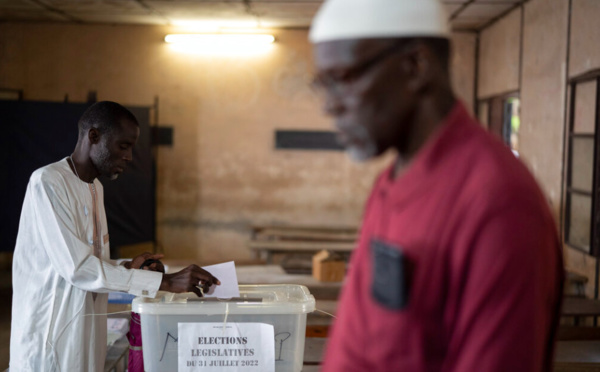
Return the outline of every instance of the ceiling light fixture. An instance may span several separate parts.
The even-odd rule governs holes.
[[[271,45],[275,40],[274,36],[269,34],[247,33],[204,33],[200,34],[170,34],[165,36],[165,41],[173,46],[176,50],[186,52],[201,54],[241,54],[256,53],[268,50]]]

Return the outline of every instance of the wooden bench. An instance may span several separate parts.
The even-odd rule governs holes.
[[[273,261],[273,254],[280,253],[315,253],[322,250],[328,250],[334,252],[345,254],[349,254],[355,247],[357,236],[357,228],[349,227],[296,226],[253,226],[251,240],[246,245],[259,256],[264,253],[266,262],[270,265]]]
[[[561,325],[558,329],[557,336],[557,340],[562,341],[574,341],[595,340],[600,341],[600,327],[581,326],[577,326]]]
[[[575,317],[590,316],[600,316],[600,300],[596,300],[592,299],[576,297],[564,297],[563,300],[562,312],[562,316],[571,316]]]
[[[553,372],[600,372],[600,341],[559,341],[556,346],[555,358]],[[327,341],[328,340],[324,338],[306,337],[303,365],[303,371],[319,371],[319,367],[322,362],[324,351]]]
[[[323,241],[354,242],[357,238],[357,234],[355,229],[351,230],[344,228],[340,228],[339,230],[319,228],[297,228],[289,227],[287,228],[277,227],[258,228],[253,234],[254,236],[254,240],[286,240]]]
[[[600,300],[597,300],[579,297],[564,296],[563,301],[561,315],[564,318],[572,318],[574,321],[573,325],[580,325],[581,318],[592,317],[600,317]]]
[[[588,281],[587,277],[571,271],[565,271],[565,281],[564,292],[566,296],[585,297],[585,286]]]
[[[600,372],[600,341],[558,341],[556,347],[554,370],[556,372]]]

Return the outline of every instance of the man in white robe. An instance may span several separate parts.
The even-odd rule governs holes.
[[[79,138],[75,150],[71,156],[37,170],[32,174],[27,189],[22,211],[13,262],[13,293],[10,356],[10,372],[27,371],[103,371],[106,352],[106,315],[108,291],[119,291],[141,296],[154,297],[159,289],[175,292],[194,292],[201,296],[200,285],[206,290],[212,285],[221,283],[213,276],[194,264],[175,274],[163,274],[155,271],[131,269],[140,267],[143,263],[163,256],[143,254],[123,266],[117,265],[110,260],[109,241],[102,186],[96,177],[106,175],[115,180],[132,159],[132,150],[139,135],[139,126],[134,116],[122,106],[112,102],[99,102],[89,108],[79,121]]]

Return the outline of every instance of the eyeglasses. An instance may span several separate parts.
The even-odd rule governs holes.
[[[372,68],[387,58],[400,51],[405,52],[406,42],[400,42],[384,49],[372,57],[363,62],[358,65],[344,71],[338,73],[322,74],[315,76],[310,86],[316,91],[334,97],[338,97],[352,92],[351,85]]]

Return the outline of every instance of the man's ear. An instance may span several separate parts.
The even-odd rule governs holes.
[[[100,141],[100,132],[95,128],[93,127],[89,129],[88,134],[88,138],[91,144],[98,144]]]

